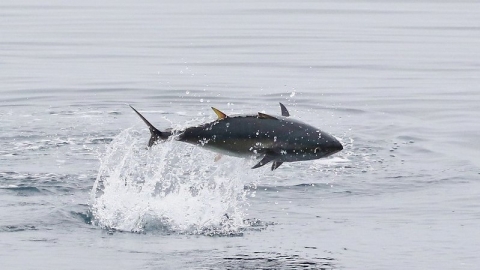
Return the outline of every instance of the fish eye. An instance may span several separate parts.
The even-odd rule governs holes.
[[[314,148],[314,151],[313,151],[316,155],[317,151],[318,151],[322,150],[318,147]]]

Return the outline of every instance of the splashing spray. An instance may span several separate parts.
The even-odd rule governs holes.
[[[225,157],[219,162],[214,162],[214,154],[197,146],[186,145],[171,139],[146,149],[145,134],[133,129],[126,129],[116,136],[108,146],[104,155],[100,160],[99,172],[91,194],[91,208],[95,224],[107,229],[136,232],[154,231],[158,230],[181,233],[206,234],[234,234],[239,232],[246,226],[244,222],[248,206],[247,197],[249,191],[244,188],[245,180],[255,182],[249,170],[238,164],[238,159]]]

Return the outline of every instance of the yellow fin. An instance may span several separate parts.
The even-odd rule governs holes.
[[[219,110],[213,107],[212,106],[212,110],[217,114],[219,120],[223,119],[227,117],[227,115]]]
[[[264,113],[258,112],[258,118],[261,119],[272,119],[277,120],[279,119],[275,117]]]

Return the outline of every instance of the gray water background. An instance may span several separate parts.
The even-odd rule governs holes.
[[[7,1],[0,2],[0,269],[251,269],[256,268],[293,269],[301,267],[315,269],[478,269],[480,237],[480,123],[480,4],[475,1],[210,1],[206,2],[186,1]],[[230,114],[262,111],[279,115],[278,101],[286,104],[293,116],[335,135],[345,144],[345,150],[326,160],[285,164],[273,173],[266,168],[249,171],[242,180],[248,192],[241,213],[248,221],[246,226],[231,233],[219,227],[219,234],[202,231],[171,231],[161,222],[138,233],[102,226],[95,222],[91,194],[109,144],[123,138],[126,129],[131,128],[136,139],[147,142],[146,128],[125,104],[133,104],[161,129],[171,127],[170,122],[186,126],[193,118],[196,123],[215,119],[209,107],[214,106]],[[234,167],[247,171],[253,163],[230,159],[213,165],[214,154],[195,151],[203,158],[195,161],[198,166]]]

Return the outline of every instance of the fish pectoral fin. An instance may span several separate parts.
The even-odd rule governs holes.
[[[278,168],[283,162],[279,161],[273,161],[271,168],[272,171]]]
[[[251,168],[254,169],[255,169],[260,167],[268,163],[276,158],[275,156],[270,154],[266,154],[261,161],[259,161],[256,165]]]
[[[218,117],[218,120],[220,120],[228,117],[227,116],[227,115],[219,110],[213,107],[211,107],[214,112],[215,112]]]
[[[223,156],[222,154],[217,154],[214,159],[214,162],[218,162]]]
[[[286,107],[281,103],[278,104],[280,104],[282,116],[289,117],[290,115]]]
[[[261,119],[272,119],[277,120],[279,119],[275,117],[264,113],[258,112],[258,118]]]

